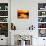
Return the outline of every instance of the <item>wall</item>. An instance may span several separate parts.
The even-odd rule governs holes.
[[[19,1],[17,0],[12,0],[11,3],[11,14],[12,18],[11,16],[11,22],[15,24],[18,31],[19,30],[28,30],[29,26],[33,25],[31,24],[35,25],[36,28],[37,23],[36,25],[37,21],[37,12],[36,14],[37,10],[37,2],[29,0],[26,1],[22,0],[24,1],[20,0]],[[25,20],[18,19],[17,16],[17,10],[21,10],[19,9],[24,9],[29,10],[29,19]],[[26,3],[25,4],[25,2],[26,2]],[[36,19],[35,20],[35,18],[36,18]]]
[[[14,25],[16,25],[16,28],[17,30],[15,31],[16,32],[18,33],[19,32],[20,33],[20,30],[21,30],[21,32],[23,32],[24,33],[25,30],[28,30],[29,31],[28,28],[29,28],[29,26],[33,24],[35,26],[35,30],[32,31],[34,33],[32,33],[33,35],[32,36],[34,37],[32,38],[32,42],[34,42],[32,43],[33,44],[33,46],[44,46],[43,38],[38,37],[38,29],[37,29],[38,28],[38,18],[37,17],[38,17],[38,3],[45,3],[46,2],[46,0],[11,0],[11,22],[14,23]],[[20,9],[26,9],[26,10],[29,10],[29,19],[28,20],[21,20],[17,18],[17,10],[20,10]],[[31,9],[31,12],[30,12]],[[24,30],[22,31],[22,30]],[[31,31],[31,30],[30,31]],[[26,32],[25,32],[26,33]],[[30,33],[31,33],[31,32]],[[14,38],[13,38],[14,39]],[[42,45],[41,45],[42,44]]]

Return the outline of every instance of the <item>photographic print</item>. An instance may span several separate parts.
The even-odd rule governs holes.
[[[46,29],[39,29],[39,37],[46,37]]]
[[[18,19],[29,19],[29,11],[27,10],[19,10],[18,9],[17,14]]]
[[[46,8],[46,3],[39,3],[38,6],[38,10],[45,10]]]
[[[46,23],[38,23],[38,28],[46,28]]]
[[[0,35],[5,35],[5,37],[8,37],[8,23],[0,23]]]

